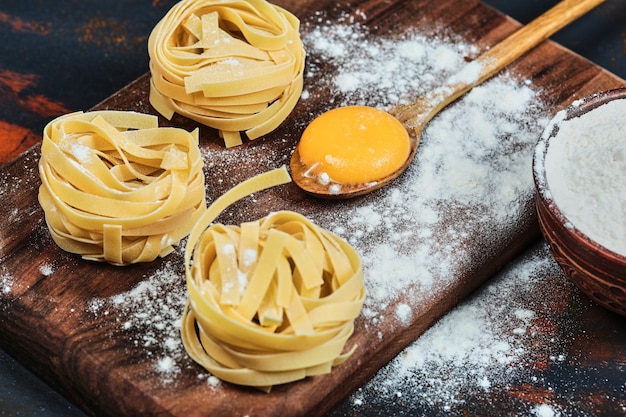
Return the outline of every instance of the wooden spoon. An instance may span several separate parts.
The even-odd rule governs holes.
[[[411,143],[411,151],[404,165],[392,174],[373,183],[363,184],[342,184],[333,188],[319,183],[316,178],[307,173],[310,167],[302,165],[297,146],[292,156],[290,165],[293,181],[308,194],[325,199],[346,199],[362,195],[378,189],[398,177],[411,163],[416,153],[421,133],[429,121],[436,116],[438,112],[470,90],[488,79],[565,26],[606,0],[563,0],[527,25],[522,27],[499,43],[478,57],[455,75],[449,78],[445,84],[408,104],[395,107],[388,112],[400,120],[409,132]]]

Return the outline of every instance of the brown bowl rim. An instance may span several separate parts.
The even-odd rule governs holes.
[[[576,100],[567,107],[556,114],[546,127],[536,145],[532,163],[533,176],[536,192],[548,211],[571,233],[584,243],[591,252],[597,253],[610,259],[610,261],[626,267],[626,256],[609,249],[592,239],[580,230],[562,213],[553,200],[545,175],[545,157],[551,141],[558,132],[560,123],[580,116],[596,108],[615,100],[626,99],[626,87],[599,92],[581,99]]]

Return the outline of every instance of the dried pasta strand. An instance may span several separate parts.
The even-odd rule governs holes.
[[[238,312],[249,320],[253,318],[257,311],[268,288],[273,277],[288,236],[278,231],[272,231],[267,238],[266,244],[261,254],[257,265],[254,270],[241,303],[238,308]]]
[[[198,363],[218,378],[237,384],[250,386],[269,391],[273,385],[282,384],[329,372],[348,358],[357,346],[342,352],[354,328],[354,320],[360,313],[365,295],[360,256],[349,244],[333,234],[320,228],[299,213],[280,211],[253,222],[246,222],[239,227],[210,224],[223,209],[245,195],[287,180],[288,175],[279,170],[269,172],[244,182],[225,194],[209,207],[190,234],[185,253],[186,279],[189,297],[183,313],[181,335],[186,351]],[[225,244],[227,253],[236,248],[240,252],[228,260],[229,264],[236,258],[240,289],[244,291],[237,306],[221,293],[224,281],[219,255]]]
[[[39,171],[42,184],[39,190],[39,198],[52,239],[64,250],[81,255],[84,259],[107,262],[118,265],[150,261],[173,252],[173,246],[189,233],[195,221],[206,210],[203,165],[198,145],[198,131],[189,132],[174,128],[159,128],[157,117],[134,112],[116,111],[93,111],[68,114],[53,120],[44,128]]]
[[[272,278],[256,313],[258,320],[261,326],[274,331],[283,323],[283,307],[276,302],[278,290],[278,279]],[[278,275],[278,268],[274,273]]]
[[[259,249],[259,222],[247,222],[240,225],[240,229],[241,233],[238,251],[238,262],[241,271],[245,274],[249,272],[257,264]]]
[[[228,148],[242,143],[241,131],[250,139],[255,139],[276,129],[294,109],[302,91],[305,53],[299,33],[299,21],[293,14],[264,0],[234,1],[202,0],[183,0],[173,6],[151,32],[148,43],[151,77],[149,101],[160,114],[169,119],[176,113],[218,130]]]
[[[216,250],[216,260],[219,270],[221,292],[220,303],[224,305],[239,305],[240,295],[238,276],[238,263],[236,257],[236,251],[234,247],[234,243],[226,236],[218,231],[213,230],[212,237],[215,242]]]

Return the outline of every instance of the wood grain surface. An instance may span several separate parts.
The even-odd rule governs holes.
[[[119,324],[126,319],[120,311],[95,314],[90,307],[92,301],[122,294],[134,288],[149,276],[177,259],[175,255],[152,263],[121,268],[108,265],[85,262],[58,249],[47,234],[42,212],[37,202],[39,149],[38,145],[3,167],[1,185],[3,203],[0,207],[0,260],[4,271],[10,271],[13,281],[9,297],[0,297],[0,331],[5,349],[21,361],[31,363],[38,374],[91,414],[117,416],[158,415],[168,416],[231,415],[269,416],[324,415],[448,311],[537,238],[538,234],[532,199],[521,203],[527,208],[506,230],[508,234],[495,242],[485,239],[469,244],[478,262],[457,274],[452,285],[425,301],[408,298],[393,301],[420,307],[407,326],[398,326],[391,314],[376,326],[369,326],[365,318],[359,318],[349,344],[358,343],[360,347],[349,361],[338,367],[330,374],[275,388],[268,394],[226,384],[216,390],[198,379],[199,368],[190,362],[177,374],[174,382],[164,383],[145,347],[132,342],[133,336]],[[457,36],[482,48],[492,45],[517,28],[517,23],[479,2],[470,0],[388,2],[379,0],[333,2],[324,0],[299,2],[294,1],[276,1],[305,21],[323,9],[330,20],[343,13],[357,10],[364,15],[373,36],[420,26],[433,34],[442,32]],[[208,179],[221,178],[208,187],[209,202],[243,179],[287,162],[306,121],[328,104],[321,97],[298,106],[282,126],[266,138],[245,144],[235,150],[224,150],[216,133],[202,128],[202,147],[211,160],[205,168]],[[557,110],[568,104],[572,98],[624,85],[622,80],[554,43],[546,42],[512,66],[512,71],[529,79],[540,88],[542,99]],[[218,220],[233,224],[261,217],[274,210],[289,209],[315,217],[325,213],[341,213],[341,207],[309,198],[291,183],[256,195],[237,204],[222,214]],[[145,75],[94,108],[132,110],[153,113],[147,99],[149,76]],[[343,204],[346,209],[376,203],[383,191]],[[197,125],[177,115],[169,124],[192,129]],[[185,285],[181,266],[172,278],[173,285]],[[233,159],[232,152],[240,152],[246,159]],[[55,266],[48,274],[41,265]],[[274,137],[291,139],[272,142]]]

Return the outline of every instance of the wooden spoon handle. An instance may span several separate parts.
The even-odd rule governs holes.
[[[429,121],[442,109],[469,91],[494,75],[556,32],[605,0],[563,0],[546,12],[518,30],[490,49],[482,54],[458,73],[450,77],[446,83],[423,96],[408,104],[398,106],[390,111],[408,127],[414,129],[417,136]]]
[[[549,10],[515,32],[493,47],[478,57],[475,61],[483,65],[477,81],[471,85],[477,85],[489,78],[564,27],[606,0],[563,0]]]

